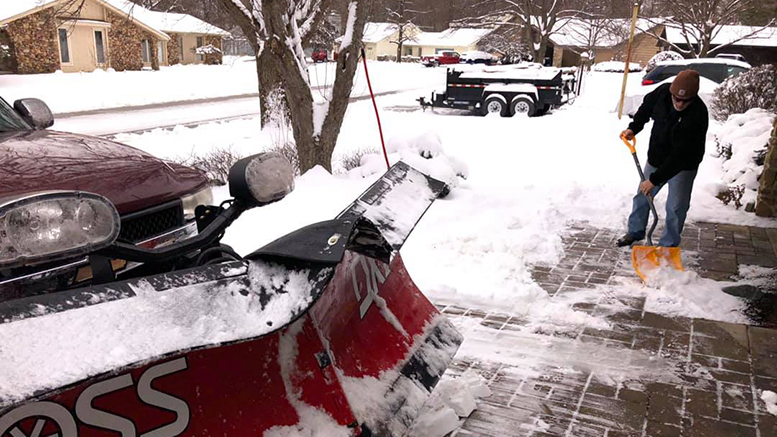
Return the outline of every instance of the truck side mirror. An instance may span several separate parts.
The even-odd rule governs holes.
[[[19,115],[29,124],[35,129],[45,129],[52,126],[54,123],[54,117],[46,103],[39,99],[33,98],[18,99],[14,103],[14,108]]]

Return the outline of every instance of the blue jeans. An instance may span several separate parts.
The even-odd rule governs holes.
[[[671,247],[679,246],[681,239],[681,234],[689,207],[693,185],[698,170],[686,170],[677,174],[666,183],[656,187],[651,191],[654,198],[664,185],[669,184],[669,191],[666,206],[666,216],[664,233],[659,242],[658,246]],[[628,220],[628,234],[638,241],[645,238],[646,228],[651,210],[646,196],[639,190],[634,197],[632,211]],[[644,172],[646,179],[657,169],[647,163],[644,168]]]

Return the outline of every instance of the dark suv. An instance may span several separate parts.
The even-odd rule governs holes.
[[[726,78],[737,75],[752,68],[749,64],[737,60],[717,58],[702,58],[685,60],[660,62],[647,74],[643,78],[642,85],[650,85],[658,83],[678,74],[681,70],[690,69],[698,71],[700,75],[719,84],[723,82]]]
[[[36,99],[24,99],[16,101],[13,108],[0,97],[0,204],[9,199],[18,199],[36,192],[66,190],[90,192],[104,196],[114,204],[121,218],[119,240],[146,247],[157,247],[197,235],[197,228],[193,210],[196,205],[210,202],[212,197],[208,180],[200,171],[173,163],[165,162],[149,154],[126,145],[100,138],[47,130],[53,123],[53,117],[45,103]],[[23,291],[25,295],[65,289],[75,285],[84,285],[93,278],[94,260],[84,257],[65,262],[41,263],[31,266],[27,265],[0,271],[0,302],[18,295]],[[121,260],[109,260],[111,275],[121,276],[142,265]],[[0,236],[8,232],[10,218],[0,216]],[[37,242],[53,239],[41,225]],[[0,251],[20,251],[12,246],[0,247]],[[40,223],[45,221],[45,212],[35,211],[31,214],[41,214]]]

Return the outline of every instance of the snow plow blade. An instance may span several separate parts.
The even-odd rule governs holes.
[[[681,252],[679,247],[640,246],[634,246],[632,249],[632,263],[636,273],[642,280],[646,282],[648,277],[657,270],[665,266],[678,271],[684,271],[682,264]]]
[[[268,431],[329,436],[406,436],[427,397],[455,355],[463,338],[412,281],[397,251],[433,200],[446,189],[445,185],[399,162],[333,220],[305,227],[273,242],[241,260],[0,303],[0,435],[55,435],[62,437],[122,435],[187,436],[262,436]]]

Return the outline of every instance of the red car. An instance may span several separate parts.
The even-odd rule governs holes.
[[[438,54],[431,56],[426,56],[422,57],[422,62],[425,66],[429,67],[443,65],[452,64],[456,64],[460,63],[461,59],[460,54],[456,52],[452,51],[445,51]]]
[[[68,190],[96,193],[105,197],[115,205],[121,220],[119,240],[145,247],[157,247],[194,236],[198,233],[193,210],[196,205],[209,202],[212,198],[210,185],[205,175],[198,170],[161,160],[147,153],[123,144],[96,137],[46,130],[55,120],[45,103],[37,99],[24,99],[16,101],[13,108],[0,97],[0,156],[4,162],[0,169],[0,205],[4,200],[27,196],[34,192]],[[65,289],[86,284],[93,278],[89,257],[81,256],[68,260],[0,270],[0,302],[19,293],[34,294]],[[119,276],[140,265],[112,259],[112,270]]]
[[[321,50],[316,50],[312,53],[311,57],[314,62],[326,62],[329,60],[327,50],[319,49]]]

